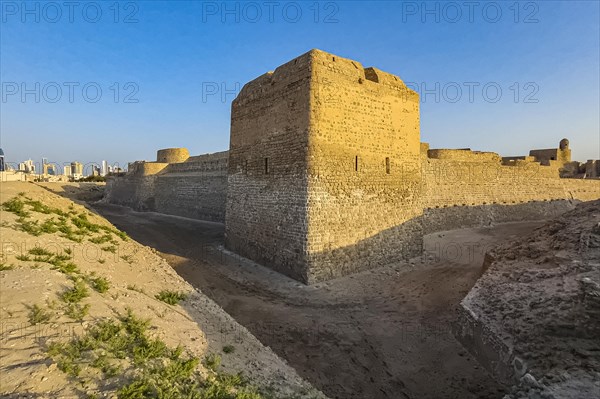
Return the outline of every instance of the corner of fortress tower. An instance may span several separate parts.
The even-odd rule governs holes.
[[[314,49],[247,83],[232,104],[232,114],[226,223],[226,243],[229,248],[258,262],[304,282],[319,281],[369,268],[373,262],[391,261],[413,256],[421,252],[422,236],[415,219],[422,214],[419,192],[421,185],[420,156],[419,107],[418,94],[411,90],[396,76],[320,50]],[[387,212],[376,215],[371,211],[391,203],[399,204]],[[400,243],[397,251],[390,252],[384,242]]]

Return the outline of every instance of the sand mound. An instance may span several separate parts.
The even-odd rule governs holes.
[[[232,398],[295,397],[323,397],[285,363],[203,294],[181,279],[155,251],[132,240],[104,219],[82,206],[31,183],[2,183],[0,191],[2,248],[0,274],[0,303],[2,326],[0,333],[0,396],[46,398],[71,397],[115,397],[124,398],[169,396]]]
[[[505,353],[498,355],[506,369],[512,368],[512,377],[520,378],[521,385],[515,389],[513,397],[543,397],[568,398],[597,397],[600,393],[600,301],[600,201],[592,201],[579,205],[573,210],[537,229],[522,241],[503,244],[489,253],[487,259],[488,269],[461,304],[476,324],[500,342],[497,346],[505,348]]]

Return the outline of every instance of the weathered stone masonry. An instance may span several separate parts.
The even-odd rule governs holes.
[[[185,149],[159,150],[157,162],[133,163],[126,178],[116,179],[109,184],[108,200],[142,209],[225,222],[227,248],[305,283],[320,281],[382,265],[419,254],[422,248],[422,237],[429,232],[501,221],[547,218],[570,209],[573,202],[600,198],[600,180],[559,178],[559,174],[592,177],[597,176],[595,160],[582,164],[572,162],[568,142],[563,139],[558,149],[534,150],[527,156],[500,158],[498,154],[465,150],[429,149],[428,144],[420,142],[419,99],[398,77],[318,50],[312,50],[245,85],[232,104],[230,151],[191,158]]]

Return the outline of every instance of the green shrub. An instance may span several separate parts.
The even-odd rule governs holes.
[[[104,293],[108,291],[110,287],[110,283],[107,279],[103,277],[99,277],[89,276],[88,278],[88,282],[93,289],[100,293]]]
[[[54,255],[53,253],[42,248],[38,247],[34,247],[28,251],[29,254],[37,256],[50,256]]]
[[[162,290],[159,294],[155,295],[156,299],[157,299],[171,305],[175,305],[184,300],[188,297],[185,293],[173,291],[166,290]]]
[[[65,310],[65,314],[72,319],[79,321],[83,320],[85,316],[89,314],[90,305],[88,304],[82,305],[78,303],[68,303]]]
[[[69,303],[78,303],[84,298],[89,296],[89,293],[84,283],[80,280],[76,281],[74,287],[65,291],[60,297],[64,302]]]
[[[14,265],[11,264],[9,265],[3,262],[1,263],[0,264],[0,271],[5,271],[14,269]]]
[[[217,354],[210,354],[206,356],[205,356],[204,360],[203,364],[204,362],[205,367],[211,370],[216,372],[219,367],[221,363],[221,356]]]
[[[33,325],[50,321],[51,317],[51,313],[45,310],[35,303],[34,305],[30,307],[29,318],[29,322]]]
[[[53,212],[53,208],[51,208],[41,203],[40,201],[29,200],[25,202],[27,203],[26,204],[32,207],[32,210],[36,212],[45,214],[49,214]]]
[[[13,213],[22,218],[28,217],[30,213],[25,210],[25,203],[19,199],[17,198],[11,198],[13,199],[7,201],[2,204],[3,209],[9,212]]]
[[[227,354],[233,353],[235,351],[235,347],[231,345],[227,345],[222,348],[222,351]]]
[[[105,247],[101,247],[102,250],[105,251],[113,253],[113,254],[116,253],[117,248],[113,245],[112,245]]]
[[[103,234],[105,235],[90,238],[89,241],[95,244],[101,244],[109,242],[113,241],[112,240],[112,236],[109,234]]]
[[[28,255],[22,254],[16,256],[16,259],[20,261],[31,261],[31,259]]]

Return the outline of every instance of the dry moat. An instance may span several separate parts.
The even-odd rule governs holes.
[[[456,322],[458,305],[481,274],[484,251],[500,241],[519,239],[543,222],[507,223],[488,228],[457,230],[432,234],[425,238],[426,255],[410,261],[310,286],[306,286],[270,270],[247,261],[222,249],[224,228],[222,224],[151,213],[140,213],[116,205],[95,204],[94,209],[139,242],[157,249],[182,277],[213,299],[259,339],[287,361],[306,379],[332,398],[500,398],[504,390],[452,336],[452,323]]]

